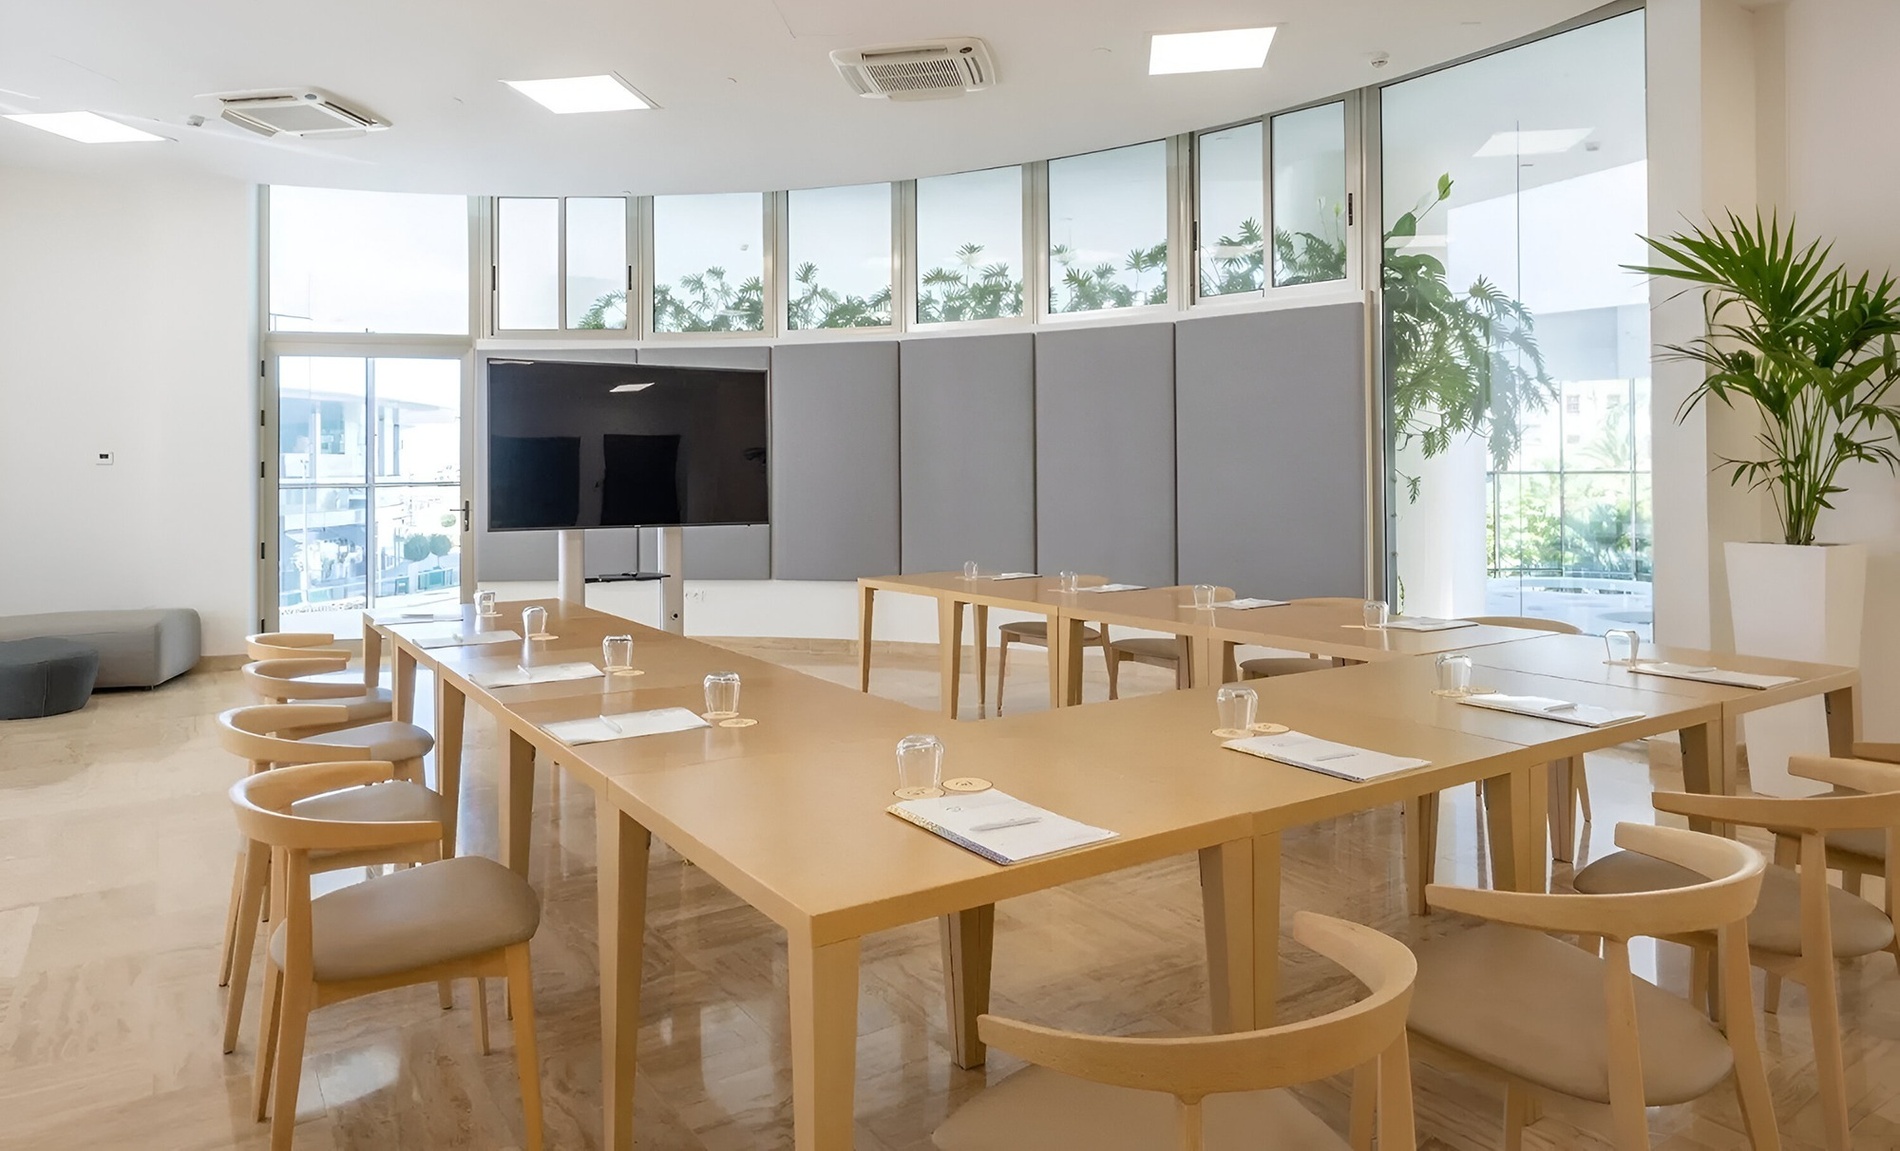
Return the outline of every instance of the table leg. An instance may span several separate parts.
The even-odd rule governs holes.
[[[597,800],[598,904],[603,1086],[603,1146],[610,1151],[629,1151],[633,1146],[633,1095],[639,1022],[650,832],[601,797]]]
[[[1733,717],[1725,716],[1717,722],[1680,729],[1679,734],[1685,792],[1704,794],[1734,794],[1732,771],[1736,721]],[[1728,824],[1717,824],[1704,817],[1689,817],[1688,822],[1691,830],[1727,836],[1733,833]]]
[[[1275,1022],[1280,974],[1279,949],[1282,905],[1282,836],[1278,831],[1255,836],[1253,842],[1253,901],[1252,934],[1254,1028],[1266,1028]]]
[[[787,941],[793,1078],[795,1151],[850,1151],[853,1145],[855,1068],[860,947],[857,937],[821,946],[794,937]]]
[[[1213,1031],[1230,1033],[1254,1028],[1254,918],[1255,910],[1253,841],[1247,838],[1204,849],[1199,853]]]
[[[1200,689],[1224,682],[1222,665],[1224,649],[1231,651],[1230,645],[1218,640],[1190,637],[1188,641],[1193,660],[1192,685]]]
[[[1064,618],[1059,613],[1048,618],[1050,708],[1054,709],[1066,706],[1069,698],[1066,677],[1069,664],[1067,656],[1069,649],[1080,645],[1082,626],[1081,621]]]
[[[987,716],[987,621],[988,605],[982,604],[972,604],[976,671],[978,675],[979,716]]]
[[[961,653],[962,605],[953,599],[946,598],[939,601],[940,693],[940,699],[944,714],[954,720],[958,715],[961,666]]]
[[[987,1050],[977,1034],[977,1018],[988,1010],[990,996],[995,910],[993,903],[940,917],[946,1003],[955,1065],[967,1070],[982,1067]]]
[[[1493,868],[1493,885],[1498,890],[1546,891],[1543,861],[1544,837],[1536,832],[1546,818],[1548,778],[1546,768],[1541,766],[1482,781]]]
[[[363,641],[363,674],[366,693],[373,693],[380,685],[383,654],[383,637],[381,631],[370,622],[366,613],[364,618]]]
[[[394,651],[392,685],[394,718],[397,722],[412,723],[414,718],[415,685],[417,666],[416,657],[398,646]]]
[[[860,605],[859,667],[861,691],[868,693],[870,685],[872,640],[875,588],[860,585]]]
[[[436,696],[436,758],[438,791],[447,799],[444,835],[445,849],[452,853],[455,849],[457,825],[459,820],[460,780],[465,722],[466,695],[438,674]]]
[[[508,748],[499,782],[499,816],[498,825],[501,859],[509,868],[526,878],[529,868],[530,833],[534,790],[535,752],[533,745],[511,729],[507,734]]]
[[[1830,691],[1824,696],[1830,755],[1836,757],[1852,757],[1854,744],[1859,739],[1858,691],[1854,686]]]
[[[1573,862],[1576,837],[1576,800],[1573,792],[1575,773],[1583,769],[1581,757],[1553,760],[1549,766],[1549,787],[1548,821],[1553,859],[1565,863]]]

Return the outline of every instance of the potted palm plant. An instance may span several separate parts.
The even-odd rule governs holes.
[[[1632,270],[1681,282],[1704,292],[1706,327],[1702,336],[1661,347],[1664,358],[1701,364],[1704,377],[1680,408],[1679,420],[1709,401],[1752,409],[1762,420],[1753,455],[1719,461],[1730,482],[1769,493],[1782,532],[1780,542],[1728,542],[1726,556],[1736,649],[1745,654],[1858,665],[1868,554],[1859,544],[1828,544],[1821,539],[1821,515],[1845,489],[1855,464],[1875,463],[1900,472],[1900,406],[1894,393],[1900,370],[1894,335],[1900,332],[1900,303],[1892,275],[1852,277],[1819,241],[1802,245],[1774,219],[1748,221],[1730,212],[1725,222],[1646,241],[1662,262]],[[1751,773],[1757,790],[1797,790],[1799,783],[1781,783],[1783,748],[1794,750],[1795,735],[1773,736],[1752,718],[1749,730]]]

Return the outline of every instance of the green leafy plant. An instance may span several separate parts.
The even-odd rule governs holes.
[[[1813,545],[1819,516],[1843,490],[1840,473],[1848,462],[1876,462],[1900,472],[1900,407],[1890,397],[1900,373],[1894,337],[1900,330],[1900,305],[1893,276],[1850,278],[1844,267],[1831,263],[1832,245],[1796,244],[1793,221],[1784,235],[1778,219],[1748,221],[1730,212],[1724,225],[1697,228],[1645,242],[1667,263],[1629,267],[1632,271],[1677,280],[1705,290],[1706,333],[1685,343],[1662,345],[1667,358],[1701,364],[1705,375],[1677,412],[1679,421],[1707,400],[1753,405],[1765,424],[1756,439],[1763,453],[1754,459],[1723,458],[1731,483],[1769,491],[1788,544]]]
[[[1051,244],[1050,258],[1053,281],[1050,286],[1050,311],[1068,313],[1166,303],[1168,296],[1166,273],[1168,246],[1164,240],[1153,247],[1132,249],[1119,268],[1112,262],[1104,261],[1091,266],[1079,264],[1077,254],[1066,244]],[[1144,290],[1141,284],[1145,274],[1159,270],[1159,282]]]
[[[1013,275],[1008,264],[999,262],[982,263],[983,245],[969,242],[957,250],[957,267],[934,267],[920,276],[917,309],[918,321],[924,323],[955,322],[1021,316],[1023,309],[1023,286],[1021,280]]]
[[[890,324],[891,290],[887,285],[869,297],[842,295],[820,285],[818,267],[808,260],[799,266],[794,273],[788,305],[788,320],[793,330],[886,326]]]

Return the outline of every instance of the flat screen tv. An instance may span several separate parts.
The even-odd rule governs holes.
[[[765,524],[769,522],[767,375],[759,371],[496,359],[489,364],[487,386],[488,527],[492,531],[614,527]]]

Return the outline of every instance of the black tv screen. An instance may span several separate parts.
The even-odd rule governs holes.
[[[490,531],[769,523],[767,379],[764,371],[508,360],[488,364],[488,515]]]

